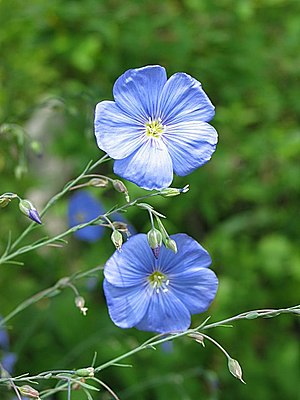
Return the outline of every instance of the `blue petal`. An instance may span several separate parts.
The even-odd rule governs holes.
[[[194,314],[206,311],[215,297],[218,286],[218,280],[215,274],[212,270],[204,268],[198,268],[198,271],[187,271],[180,276],[172,277],[172,274],[169,275],[170,283],[170,291],[176,295],[192,314]]]
[[[169,279],[169,291],[173,293],[184,304],[191,314],[199,313],[205,311],[209,306],[211,302],[214,298],[218,287],[218,281],[216,275],[208,268],[211,263],[211,258],[208,253],[199,243],[189,236],[185,234],[178,234],[170,236],[176,242],[178,251],[176,255],[172,251],[162,247],[159,257],[158,263],[161,271],[167,275]]]
[[[91,195],[86,191],[78,191],[70,197],[69,201],[68,212],[68,216],[69,226],[72,227],[77,225],[83,223],[87,222],[95,218],[104,213],[104,209],[101,204]],[[94,242],[103,236],[104,228],[100,226],[89,226],[76,231],[74,234],[75,237],[81,240],[89,242]]]
[[[145,123],[141,123],[133,116],[128,115],[117,106],[115,102],[109,101],[104,101],[97,104],[95,111],[95,131],[98,147],[107,153],[111,157],[115,159],[121,159],[130,155],[144,143],[146,139],[145,130]]]
[[[171,184],[173,177],[173,170],[172,161],[167,148],[161,139],[152,138],[148,138],[148,140],[136,151],[130,156],[122,160],[115,161],[114,166],[114,172],[118,175],[136,184],[141,187],[149,190],[166,188]]]
[[[170,122],[172,124],[184,121],[201,121],[208,122],[214,117],[214,107],[198,81],[187,74],[183,73],[176,73],[169,78],[163,89],[159,103],[160,116],[162,119],[164,124],[168,125]]]
[[[110,258],[105,265],[104,274],[105,277],[110,284],[120,287],[129,287],[137,285],[142,285],[147,281],[147,277],[152,273],[154,264],[154,257],[148,243],[146,234],[138,234],[129,238],[124,244],[121,252],[116,251]]]
[[[109,314],[113,322],[118,326],[122,328],[130,328],[136,325],[144,316],[148,306],[150,299],[144,287],[140,285],[123,288],[112,286],[105,278],[103,285],[105,295],[107,302]]]
[[[136,326],[137,329],[154,332],[163,333],[168,333],[185,331],[189,328],[191,320],[189,311],[185,306],[171,291],[165,292],[160,291],[158,294],[153,290],[149,306],[144,316],[144,317]]]
[[[3,328],[1,328],[0,331],[0,348],[4,350],[8,350],[9,348],[9,337],[7,331]],[[0,315],[0,320],[1,322],[2,318]]]
[[[166,72],[163,67],[157,65],[155,66],[148,66],[136,69],[132,69],[127,71],[116,80],[113,90],[113,95],[118,106],[131,116],[137,117],[142,121],[147,122],[149,117],[156,118],[157,116],[157,111],[158,99],[167,80]]]
[[[3,367],[8,373],[12,374],[13,372],[14,366],[17,360],[17,356],[15,353],[7,352],[9,353],[4,353],[2,360],[0,360]]]
[[[218,136],[216,130],[210,125],[204,122],[198,121],[187,121],[168,125],[166,131],[162,137],[167,146],[172,159],[174,171],[178,176],[184,176],[190,173],[197,168],[209,161],[216,148],[217,140]]]
[[[159,256],[158,263],[162,272],[168,275],[172,275],[176,280],[177,275],[180,279],[183,274],[199,271],[199,268],[208,268],[211,263],[211,258],[207,251],[195,240],[186,234],[176,234],[170,236],[176,242],[178,250],[176,254],[170,250],[162,246]]]

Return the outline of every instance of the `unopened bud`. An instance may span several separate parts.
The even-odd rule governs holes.
[[[88,183],[89,186],[91,186],[99,188],[103,188],[108,186],[108,182],[109,182],[107,178],[92,178]]]
[[[127,188],[126,187],[122,181],[116,179],[115,181],[114,179],[112,183],[115,190],[121,193],[124,193],[125,197],[127,202],[131,201],[130,200]]]
[[[119,180],[113,180],[113,186],[115,190],[121,193],[123,193],[127,192],[127,189],[123,182]]]
[[[200,333],[196,332],[194,333],[192,333],[188,335],[189,337],[193,338],[196,342],[201,344],[204,348],[205,346],[203,334],[202,336]]]
[[[254,311],[248,313],[247,314],[245,317],[247,319],[255,319],[259,317],[260,315],[258,312]]]
[[[175,241],[176,240],[174,240],[169,237],[167,238],[166,238],[165,242],[165,246],[166,248],[172,250],[176,255],[177,251],[177,245]]]
[[[31,398],[36,399],[40,399],[39,394],[39,392],[30,386],[28,385],[24,385],[20,387],[18,387],[18,388],[21,395]]]
[[[77,376],[82,377],[94,377],[94,368],[92,367],[89,367],[85,368],[77,369],[75,372]]]
[[[24,199],[19,201],[19,207],[22,213],[24,214],[34,221],[40,224],[42,223],[40,219],[39,215],[37,211],[31,202],[27,200]]]
[[[160,250],[162,243],[162,236],[161,232],[157,229],[153,227],[147,234],[147,237],[149,245],[152,250],[153,254],[154,254],[155,258],[158,258]]]
[[[117,250],[120,250],[123,242],[123,238],[121,233],[116,229],[114,229],[111,235],[111,239],[113,243]]]
[[[182,193],[187,193],[185,192],[189,191],[189,185],[187,185],[182,188],[166,188],[161,190],[160,193],[163,197],[171,197],[176,196]]]
[[[0,197],[0,207],[2,208],[6,207],[10,202],[11,200],[12,199],[4,196],[2,197]]]
[[[228,358],[228,368],[231,374],[238,379],[243,383],[245,384],[245,382],[242,378],[242,370],[240,365],[237,360],[230,358]]]
[[[157,221],[160,233],[161,233],[163,242],[165,245],[167,238],[168,240],[169,236],[163,224],[159,218],[157,218]]]
[[[75,299],[75,303],[76,307],[78,307],[84,316],[86,316],[88,309],[89,308],[85,307],[85,299],[81,296],[76,296]]]

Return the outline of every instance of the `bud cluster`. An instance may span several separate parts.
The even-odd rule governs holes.
[[[171,239],[161,221],[157,214],[159,213],[157,213],[152,211],[151,208],[147,208],[150,213],[152,226],[151,230],[147,233],[147,237],[149,245],[156,259],[158,258],[162,244],[163,243],[166,248],[171,250],[175,253],[177,253],[177,246],[175,240]],[[158,224],[158,229],[154,227],[152,212],[155,216]]]
[[[0,208],[3,208],[7,206],[11,201],[12,200],[16,198],[19,200],[19,207],[20,211],[28,217],[35,222],[39,224],[42,224],[38,212],[34,206],[29,200],[25,199],[21,199],[17,194],[13,193],[5,193],[1,195],[0,196]]]

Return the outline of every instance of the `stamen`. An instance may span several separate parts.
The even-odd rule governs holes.
[[[169,285],[170,281],[166,275],[161,272],[156,270],[148,277],[148,280],[154,292],[155,291],[158,295],[160,293],[160,289],[163,293],[169,292],[169,288],[167,286]]]
[[[163,126],[161,118],[156,119],[158,120],[152,120],[149,116],[148,121],[146,124],[146,132],[145,132],[148,137],[160,138],[160,137],[163,133],[165,129],[165,126]]]

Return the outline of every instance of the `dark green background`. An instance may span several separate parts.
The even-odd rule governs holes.
[[[152,64],[165,65],[169,75],[179,71],[187,72],[200,81],[216,107],[216,115],[212,123],[219,132],[219,144],[216,153],[208,164],[187,177],[175,179],[173,186],[181,187],[188,183],[192,187],[187,194],[171,199],[154,199],[152,204],[168,217],[167,227],[170,233],[185,232],[201,242],[213,257],[213,268],[220,280],[218,295],[208,313],[194,317],[194,327],[208,315],[215,321],[252,309],[293,306],[299,303],[300,269],[299,236],[299,184],[300,134],[299,122],[300,6],[299,1],[269,0],[171,0],[161,1],[87,0],[83,1],[59,0],[1,0],[0,5],[1,90],[0,95],[0,158],[1,192],[14,191],[37,201],[42,192],[46,198],[62,187],[65,181],[79,173],[90,159],[96,160],[102,154],[96,146],[93,131],[93,109],[98,100],[112,99],[111,89],[116,78],[127,69]],[[171,353],[161,349],[144,351],[129,359],[132,368],[109,368],[100,377],[116,391],[121,399],[150,399],[295,400],[299,394],[299,322],[295,316],[283,315],[278,318],[236,322],[233,328],[219,328],[210,332],[243,367],[245,386],[229,375],[224,355],[208,342],[205,349],[188,338],[175,341]],[[67,289],[57,297],[41,301],[9,322],[12,349],[19,357],[14,373],[34,373],[50,369],[84,367],[91,363],[94,352],[98,352],[97,365],[129,350],[151,335],[133,330],[124,331],[115,327],[108,317],[99,277],[95,287],[90,288],[84,280],[78,286],[89,307],[88,317],[81,316],[74,305],[74,295]],[[69,244],[61,249],[49,248],[23,256],[24,266],[0,266],[1,315],[5,315],[23,300],[73,272],[102,265],[114,250],[107,231],[105,238],[94,244],[86,244],[69,237]],[[17,203],[1,210],[1,250],[5,245],[9,229],[15,238],[30,222],[18,212]],[[44,220],[44,231],[61,232],[66,224],[66,198]],[[146,212],[133,208],[126,216],[139,232],[148,232],[149,223]],[[94,190],[107,208],[124,199],[112,190]],[[42,142],[43,154],[38,157],[31,149],[22,129]],[[146,193],[134,185],[128,184],[132,197]],[[112,163],[98,170],[112,176]],[[110,399],[109,395],[103,391],[95,399]],[[72,399],[85,399],[84,393],[74,393]],[[4,391],[0,399],[12,397]],[[66,392],[54,398],[66,399]],[[36,230],[32,237],[37,238],[42,234]]]

